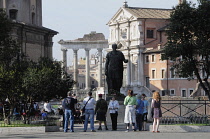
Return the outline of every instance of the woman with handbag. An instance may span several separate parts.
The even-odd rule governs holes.
[[[137,98],[134,96],[133,91],[134,90],[128,90],[128,96],[125,97],[124,102],[125,107],[126,105],[125,114],[124,122],[126,125],[126,131],[124,132],[129,132],[130,123],[131,125],[132,123],[132,127],[133,131],[136,131],[135,127],[136,119],[136,112]]]
[[[151,112],[153,116],[152,116],[154,120],[153,121],[153,131],[151,132],[155,132],[159,133],[161,131],[158,131],[160,119],[162,117],[161,104],[161,98],[159,92],[154,92],[153,95],[153,97],[151,105],[152,110]]]
[[[115,97],[113,96],[109,103],[108,108],[109,110],[112,123],[112,131],[116,131],[117,129],[117,120],[118,114],[119,104]]]

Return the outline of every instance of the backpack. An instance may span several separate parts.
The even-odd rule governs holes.
[[[65,100],[65,104],[66,108],[69,108],[70,110],[71,106],[71,98],[66,98]]]

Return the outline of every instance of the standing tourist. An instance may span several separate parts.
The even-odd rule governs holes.
[[[113,95],[112,100],[110,100],[108,108],[109,108],[111,120],[112,122],[112,131],[116,131],[117,129],[117,120],[118,114],[119,104],[115,97]]]
[[[107,131],[108,129],[106,121],[106,115],[108,107],[107,102],[102,98],[102,94],[99,94],[99,99],[96,103],[96,107],[95,111],[96,115],[96,120],[100,121],[99,122],[99,126],[98,130],[102,130],[102,129],[101,125],[103,120],[105,128]]]
[[[132,123],[132,127],[133,131],[136,131],[135,127],[136,119],[136,113],[135,115],[136,110],[137,100],[133,93],[133,90],[128,90],[128,95],[125,97],[124,102],[125,107],[126,105],[125,111],[125,115],[124,122],[126,125],[126,131],[124,132],[129,132],[130,123],[131,125]]]
[[[86,132],[88,124],[89,119],[90,117],[90,127],[92,132],[96,132],[94,129],[94,113],[95,115],[94,111],[94,107],[96,103],[95,99],[93,98],[92,97],[92,92],[88,92],[88,96],[83,100],[84,108],[85,106],[85,117],[84,128],[84,132]]]
[[[148,112],[148,108],[149,104],[147,100],[146,99],[145,100],[146,96],[145,94],[142,94],[142,100],[144,104],[143,115],[143,120],[142,118],[143,122],[142,130],[145,131],[146,131],[146,125]]]
[[[67,132],[68,128],[68,123],[70,119],[70,132],[74,132],[74,115],[75,107],[74,107],[77,102],[77,100],[72,97],[72,93],[70,92],[67,93],[67,98],[65,98],[62,102],[62,106],[64,110],[65,120],[64,128],[64,132]]]
[[[160,118],[162,117],[161,106],[161,98],[159,92],[154,92],[153,95],[153,97],[151,105],[153,116],[153,120],[154,118],[153,123],[153,131],[151,132],[157,132],[157,133],[161,131],[158,131]]]
[[[138,95],[137,103],[136,110],[136,119],[137,125],[136,125],[140,132],[141,130],[142,132],[142,121],[143,113],[144,103],[141,99],[141,95]]]

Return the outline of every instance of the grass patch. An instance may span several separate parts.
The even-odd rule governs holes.
[[[36,127],[43,126],[45,125],[33,124],[35,125],[29,124],[13,124],[7,125],[9,124],[0,124],[0,127],[3,127],[1,128],[6,127]]]
[[[3,122],[5,121],[0,121],[0,127],[34,127],[45,126],[45,124],[25,124],[21,122],[23,121],[19,121],[11,122],[11,124],[9,125],[5,123]]]

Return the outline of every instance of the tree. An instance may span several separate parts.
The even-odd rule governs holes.
[[[27,69],[23,78],[24,82],[23,84],[26,91],[25,97],[26,95],[28,100],[31,100],[43,101],[50,100],[54,98],[55,98],[59,99],[65,97],[67,92],[72,88],[74,82],[70,76],[70,78],[62,79],[62,71],[61,64],[48,58],[39,58],[41,59],[37,63],[33,63]]]
[[[10,111],[6,114],[4,110],[4,118],[8,125],[10,122],[10,118],[13,114],[15,108],[20,100],[24,100],[27,103],[34,99],[38,101],[44,100],[48,99],[65,97],[67,92],[72,86],[74,82],[70,76],[70,78],[62,79],[62,71],[60,63],[47,58],[40,58],[38,63],[32,61],[26,60],[25,56],[21,52],[21,45],[17,43],[19,41],[12,38],[10,34],[11,34],[12,28],[13,23],[7,18],[5,11],[0,9],[0,95],[0,99],[4,104],[8,104],[10,107]],[[5,102],[6,98],[8,101]]]
[[[174,61],[173,67],[176,69],[178,75],[185,78],[192,79],[196,77],[200,83],[200,84],[208,96],[210,101],[210,86],[207,79],[209,78],[210,72],[210,13],[210,2],[206,0],[202,0],[198,6],[199,7],[195,7],[195,5],[190,2],[186,2],[186,1],[181,4],[176,6],[171,14],[170,21],[167,32],[166,32],[168,37],[168,41],[164,48],[162,58],[164,61],[169,59]],[[203,85],[205,81],[206,85]]]
[[[5,101],[5,99],[9,99],[10,108],[11,106],[10,111],[7,115],[4,113],[4,120],[5,118],[9,125],[10,123],[10,119],[9,121],[10,115],[14,114],[13,113],[13,109],[16,104],[17,100],[18,100],[22,93],[22,80],[21,76],[23,75],[25,62],[23,59],[21,63],[21,61],[20,46],[10,35],[12,28],[12,22],[8,19],[4,10],[0,9],[0,93],[1,99],[0,101]]]

